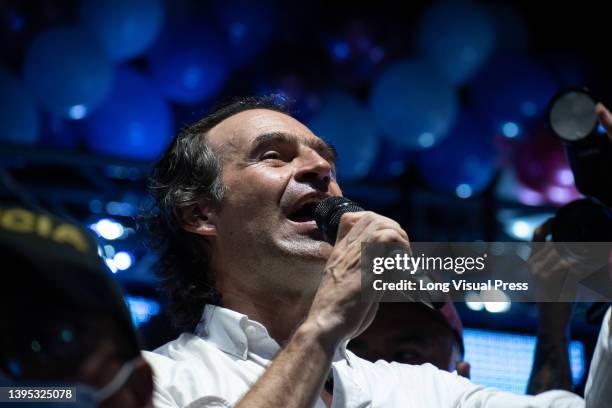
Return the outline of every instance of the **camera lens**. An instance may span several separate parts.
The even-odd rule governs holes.
[[[595,112],[596,101],[587,92],[579,90],[571,90],[560,93],[551,103],[549,113],[549,119],[552,129],[559,138],[566,142],[575,142],[584,139],[594,132],[597,124],[597,118]]]

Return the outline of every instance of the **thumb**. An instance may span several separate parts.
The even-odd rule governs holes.
[[[608,110],[602,103],[598,103],[595,108],[595,112],[600,123],[604,128],[610,140],[612,141],[612,114]]]
[[[532,242],[544,242],[546,238],[547,235],[552,231],[552,227],[554,219],[555,218],[551,217],[542,224],[535,229],[533,235]]]

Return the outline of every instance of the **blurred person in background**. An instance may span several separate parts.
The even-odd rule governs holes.
[[[0,286],[0,382],[2,386],[23,387],[76,386],[76,402],[66,402],[67,407],[139,407],[151,406],[152,385],[152,370],[140,355],[140,344],[121,292],[97,252],[97,244],[85,229],[50,215],[18,207],[0,207],[0,258],[5,262],[3,282]]]
[[[560,389],[572,390],[573,384],[570,366],[569,346],[570,340],[570,326],[574,304],[569,302],[539,302],[537,305],[539,314],[537,343],[534,359],[534,368],[531,373],[527,393],[536,394],[544,390],[553,387]],[[559,287],[572,266],[559,255],[553,246],[546,245],[541,248],[534,246],[528,260],[528,265],[536,285],[544,287]],[[534,230],[533,242],[545,242],[552,229],[552,218]]]
[[[465,352],[463,341],[463,325],[455,307],[452,302],[447,302],[439,309],[432,309],[420,303],[407,302],[403,303],[381,303],[377,314],[371,325],[364,332],[349,343],[349,349],[359,356],[373,362],[381,360],[417,365],[430,363],[442,370],[451,372],[455,371],[463,377],[469,378],[470,364],[462,360]]]
[[[551,388],[573,390],[569,351],[571,322],[575,303],[558,301],[556,302],[541,302],[537,303],[539,315],[537,342],[533,367],[529,381],[528,394],[535,394]],[[529,269],[537,287],[545,288],[551,292],[561,294],[567,276],[576,265],[572,261],[561,256],[550,240],[553,228],[554,218],[551,218],[535,229],[532,241],[536,243],[546,243],[542,245],[533,245],[528,262]],[[605,106],[599,102],[596,107],[596,114],[600,124],[605,128],[608,137],[612,142],[612,116]],[[611,255],[611,264],[608,268],[612,268],[612,252]],[[602,173],[600,177],[607,177]]]

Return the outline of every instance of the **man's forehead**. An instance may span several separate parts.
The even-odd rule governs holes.
[[[289,115],[276,111],[265,109],[253,109],[240,112],[224,120],[209,131],[208,136],[210,142],[221,148],[228,147],[238,148],[247,145],[262,134],[281,133],[296,135],[300,137],[318,139],[306,126]]]

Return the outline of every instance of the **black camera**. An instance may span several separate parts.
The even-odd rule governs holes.
[[[576,262],[590,270],[589,274],[580,282],[595,292],[610,296],[610,263],[612,236],[612,142],[605,133],[598,130],[598,122],[595,110],[597,103],[587,89],[568,89],[557,94],[549,105],[548,114],[549,124],[556,136],[563,142],[567,158],[573,174],[576,187],[586,198],[576,200],[559,209],[552,222],[552,240],[563,258]],[[586,312],[587,321],[593,323],[599,320],[607,308],[607,303],[594,303]],[[584,246],[575,243],[589,243]]]
[[[596,100],[586,89],[569,89],[561,92],[554,97],[549,105],[548,114],[549,123],[555,135],[562,140],[577,188],[586,198],[574,201],[559,209],[555,216],[552,227],[552,239],[556,242],[612,242],[612,172],[612,142],[604,132],[599,132],[597,117],[595,112]]]

